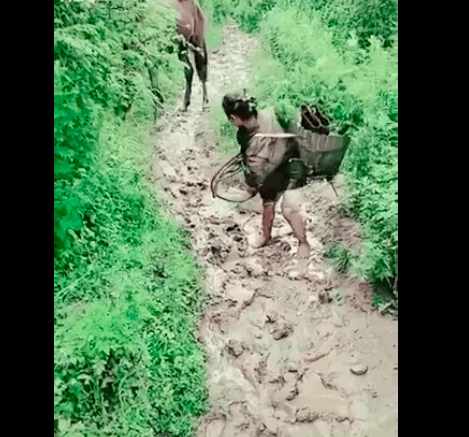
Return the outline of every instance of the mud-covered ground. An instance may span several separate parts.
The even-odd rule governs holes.
[[[265,436],[292,437],[397,437],[397,322],[373,311],[370,305],[371,292],[367,284],[337,274],[323,256],[327,242],[344,240],[353,244],[359,242],[358,227],[348,218],[341,216],[337,198],[328,184],[317,183],[304,189],[307,202],[304,206],[312,252],[310,257],[302,266],[294,259],[297,246],[290,229],[281,214],[277,214],[274,226],[274,244],[254,251],[252,244],[260,230],[259,197],[240,205],[212,199],[209,187],[210,178],[226,159],[217,148],[210,111],[202,112],[200,85],[195,79],[192,104],[188,112],[168,114],[159,121],[155,142],[154,178],[159,190],[168,203],[171,215],[191,232],[193,248],[206,271],[207,307],[200,325],[199,337],[207,353],[211,410],[202,420],[197,433],[197,437],[236,437]],[[255,42],[231,25],[224,30],[224,42],[217,52],[211,54],[209,62],[209,95],[212,105],[220,105],[222,94],[247,83],[250,72],[247,47],[253,47]]]

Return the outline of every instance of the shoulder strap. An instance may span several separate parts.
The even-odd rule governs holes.
[[[254,135],[254,137],[265,138],[294,138],[299,136],[291,133],[267,133],[269,134],[263,133],[258,133]]]

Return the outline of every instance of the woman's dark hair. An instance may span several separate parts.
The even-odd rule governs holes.
[[[236,115],[243,120],[247,120],[253,116],[257,118],[257,100],[253,97],[247,97],[237,93],[232,94],[228,94],[223,97],[222,105],[225,113],[228,118],[232,115]]]

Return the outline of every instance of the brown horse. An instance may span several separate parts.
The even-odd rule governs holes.
[[[177,23],[177,32],[180,38],[178,55],[180,60],[184,63],[186,86],[183,109],[186,110],[190,104],[194,71],[190,58],[190,53],[194,54],[195,67],[199,78],[202,84],[203,98],[203,108],[208,102],[206,86],[208,62],[207,50],[205,38],[205,18],[201,9],[196,0],[174,0],[178,14]]]

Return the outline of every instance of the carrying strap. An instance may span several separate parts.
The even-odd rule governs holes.
[[[295,134],[289,133],[258,133],[254,135],[254,137],[263,138],[295,138],[300,136]]]

